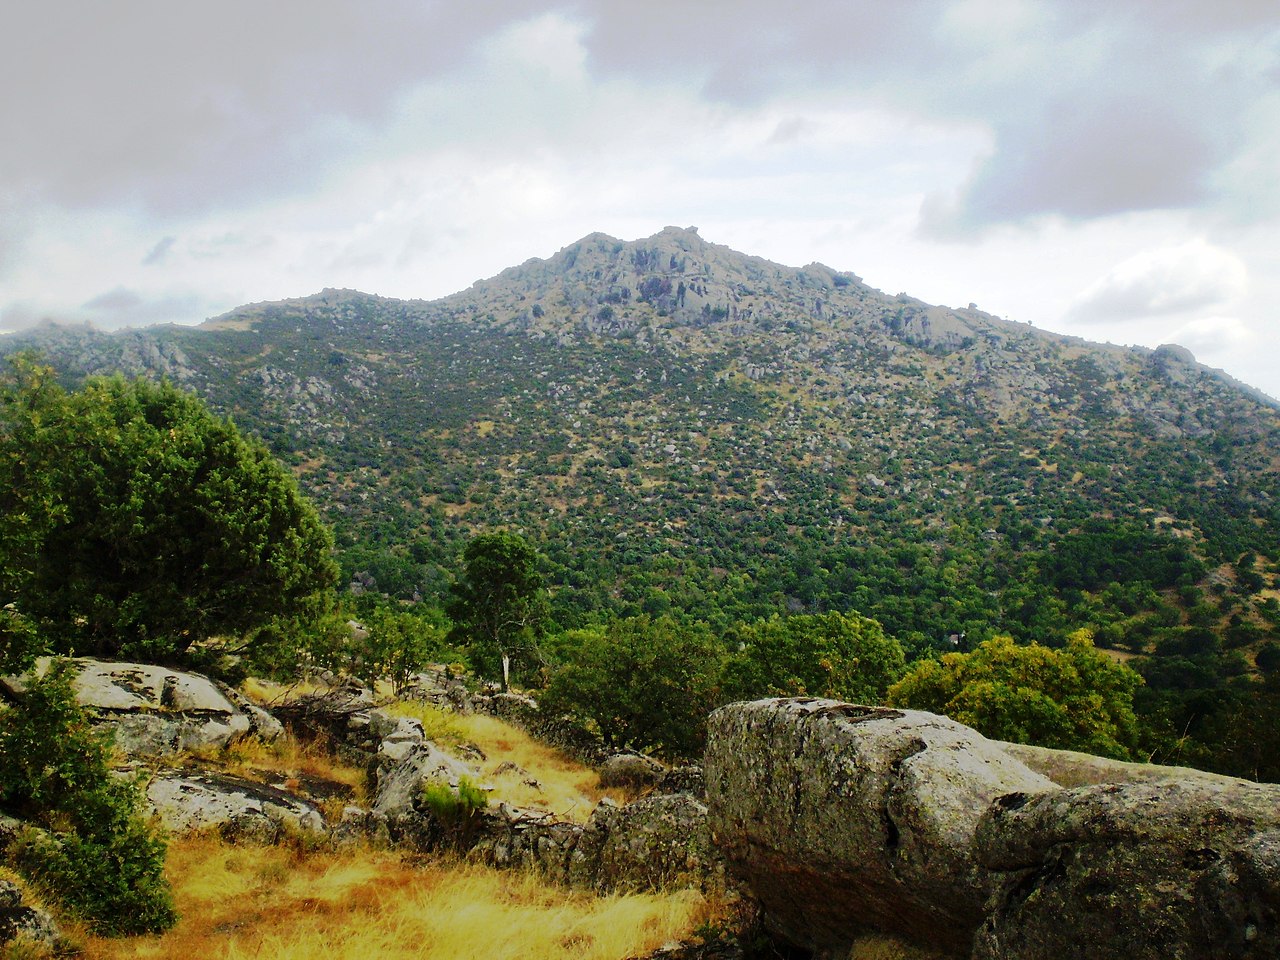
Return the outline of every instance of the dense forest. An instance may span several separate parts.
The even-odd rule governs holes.
[[[1198,364],[1180,347],[1150,351],[1085,343],[967,309],[951,310],[869,289],[856,276],[813,265],[797,271],[707,244],[693,230],[670,230],[631,244],[596,235],[437,302],[392,301],[347,291],[243,308],[196,329],[162,328],[111,335],[55,327],[5,339],[3,350],[36,349],[72,388],[86,375],[116,371],[164,378],[196,392],[284,462],[335,534],[345,605],[405,635],[447,644],[465,547],[481,534],[509,531],[535,548],[542,594],[537,651],[518,678],[570,699],[571,679],[554,680],[558,664],[606,662],[642,629],[669,637],[679,663],[711,657],[717,669],[697,674],[710,704],[752,671],[728,654],[770,647],[742,639],[762,624],[793,621],[800,651],[817,643],[823,617],[868,618],[901,648],[905,665],[982,652],[997,637],[1065,652],[1080,631],[1143,678],[1130,694],[1138,724],[1124,754],[1271,778],[1278,774],[1260,747],[1276,734],[1280,655],[1280,412],[1275,403]],[[756,689],[841,693],[840,688],[797,670],[758,682]]]

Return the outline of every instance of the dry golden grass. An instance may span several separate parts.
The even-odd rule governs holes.
[[[387,708],[393,713],[418,719],[423,725],[426,736],[446,747],[467,743],[475,745],[487,757],[480,767],[486,782],[494,787],[491,799],[522,807],[540,807],[566,819],[583,823],[602,797],[608,796],[622,804],[627,798],[623,791],[601,789],[596,771],[575,761],[562,752],[538,741],[521,729],[491,716],[453,714],[423,703],[399,702]],[[519,769],[498,773],[504,763],[513,764]],[[536,780],[538,787],[527,784],[528,779]]]
[[[445,862],[411,865],[394,853],[364,850],[307,854],[281,847],[231,847],[207,836],[177,840],[171,845],[167,870],[183,920],[165,936],[116,940],[83,937],[88,960],[151,958],[298,960],[363,960],[367,958],[428,960],[594,958],[608,960],[644,954],[673,939],[685,937],[709,917],[709,906],[696,892],[598,897],[553,886],[536,875],[497,871],[470,864]]]
[[[576,822],[584,822],[605,795],[622,804],[629,798],[624,790],[600,788],[598,774],[560,751],[537,741],[523,730],[491,716],[459,714],[417,701],[394,701],[389,684],[379,684],[376,694],[389,702],[385,708],[391,713],[420,720],[427,738],[447,749],[469,744],[478,748],[487,759],[479,765],[485,783],[494,787],[490,799],[521,807],[537,807]],[[221,760],[228,762],[228,772],[254,777],[254,770],[299,771],[363,788],[361,771],[343,767],[326,754],[323,744],[302,746],[255,745],[251,740],[246,748],[235,747]],[[246,696],[262,704],[279,703],[328,689],[314,683],[285,686],[250,678],[241,687]],[[364,797],[358,788],[355,803]]]
[[[260,678],[250,677],[241,682],[240,690],[245,696],[259,705],[268,707],[285,703],[307,696],[327,692],[331,687],[318,681],[310,679],[300,680],[287,684],[283,684]]]

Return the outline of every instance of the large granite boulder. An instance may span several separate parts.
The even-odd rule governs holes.
[[[1280,957],[1280,787],[1207,776],[1183,782],[1100,784],[1035,795],[1014,794],[998,799],[980,825],[975,839],[978,856],[1000,880],[990,903],[990,916],[977,938],[975,960],[1081,960],[1098,957],[1122,957],[1128,960],[1257,960]]]
[[[1069,788],[1097,784],[1190,782],[1223,786],[1240,782],[1238,779],[1185,767],[1121,761],[1073,751],[997,741],[993,741],[1005,752],[1060,786]]]
[[[219,747],[260,729],[266,739],[273,735],[272,721],[268,714],[252,714],[229,698],[217,684],[203,676],[152,665],[108,662],[82,658],[74,660],[78,671],[73,683],[77,699],[94,722],[113,729],[116,747],[130,756],[160,757],[205,747]],[[28,681],[25,676],[0,678],[0,690],[13,699],[23,695]],[[41,658],[33,669],[41,673],[48,669],[49,658]]]
[[[790,942],[821,955],[844,956],[859,935],[875,929],[966,957],[996,883],[988,867],[978,859],[973,840],[980,821],[996,798],[1015,792],[1029,796],[1057,788],[968,727],[936,715],[803,698],[734,703],[711,714],[705,767],[710,827],[730,868],[760,901],[770,925]]]
[[[152,811],[166,828],[177,833],[214,829],[230,840],[250,840],[267,843],[275,842],[290,832],[319,834],[325,832],[324,818],[317,809],[294,795],[274,787],[221,774],[207,773],[186,773],[171,771],[157,774],[146,787],[146,798]]]

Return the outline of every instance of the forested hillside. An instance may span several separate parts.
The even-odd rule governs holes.
[[[875,291],[850,272],[779,266],[705,242],[694,230],[672,229],[630,244],[597,234],[438,302],[398,301],[347,291],[242,308],[195,329],[171,327],[112,334],[52,327],[0,340],[4,352],[35,347],[68,378],[110,371],[163,375],[200,393],[286,460],[336,531],[344,579],[357,590],[440,604],[467,536],[495,527],[520,531],[546,556],[552,618],[563,629],[642,614],[704,621],[717,630],[776,614],[856,611],[879,621],[915,657],[972,646],[997,634],[1058,646],[1083,627],[1147,677],[1138,704],[1172,760],[1184,734],[1238,755],[1231,764],[1246,772],[1263,734],[1246,723],[1276,726],[1280,628],[1280,408],[1172,346],[1152,351],[1086,343],[994,317],[973,307],[955,310]]]

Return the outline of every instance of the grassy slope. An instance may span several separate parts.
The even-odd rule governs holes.
[[[477,865],[366,848],[337,851],[310,848],[304,841],[279,847],[231,846],[214,836],[188,836],[172,840],[166,869],[183,919],[164,937],[105,939],[72,929],[90,960],[129,958],[262,958],[266,960],[313,958],[414,958],[418,960],[597,958],[612,960],[645,954],[670,941],[685,938],[715,910],[695,891],[600,897],[551,885],[538,875],[495,870]],[[522,806],[542,806],[570,819],[584,821],[603,794],[596,773],[529,737],[524,731],[491,717],[454,715],[422,704],[395,704],[394,711],[421,719],[428,734],[443,746],[471,744],[486,755],[480,771],[494,788],[490,798]],[[356,802],[366,797],[360,774],[317,749],[287,740],[267,745],[251,739],[201,761],[237,775],[288,783],[289,778],[350,785]],[[250,693],[270,700],[270,687],[252,684]],[[515,763],[521,772],[494,774],[504,762]],[[523,781],[537,780],[538,790]]]

